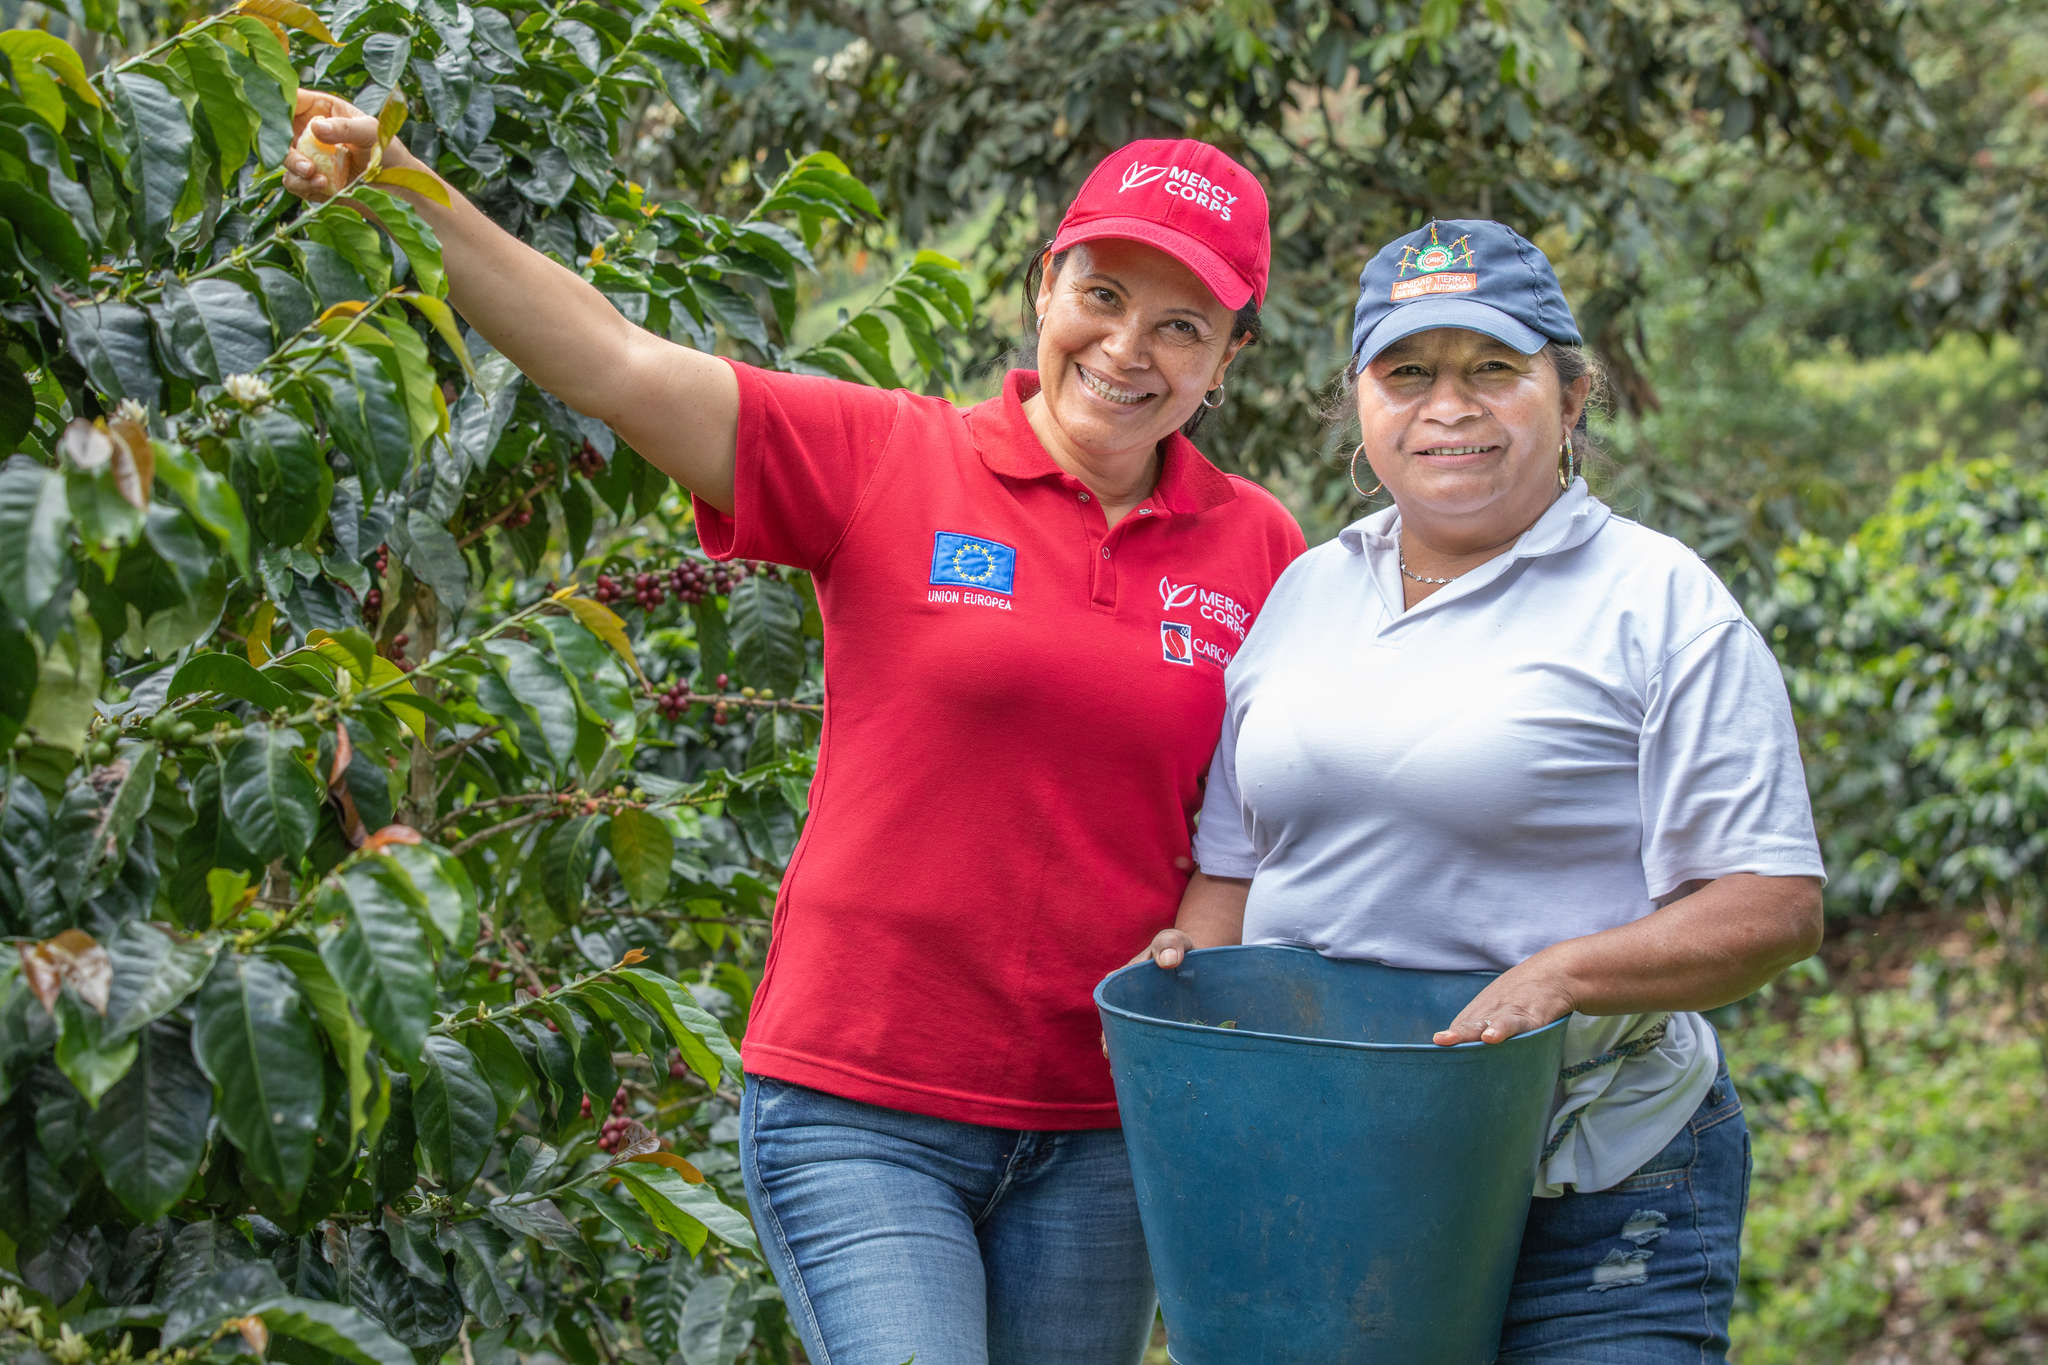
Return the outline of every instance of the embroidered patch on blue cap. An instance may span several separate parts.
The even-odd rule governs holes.
[[[1014,548],[986,538],[942,531],[936,533],[930,578],[932,585],[955,585],[1008,595],[1014,592],[1016,553]]]
[[[1432,221],[1380,248],[1361,272],[1351,338],[1354,365],[1363,366],[1391,344],[1418,332],[1440,327],[1481,331],[1525,354],[1534,354],[1547,342],[1575,346],[1584,344],[1551,264],[1536,246],[1501,223],[1488,220]]]
[[[1394,283],[1390,290],[1390,301],[1399,302],[1429,294],[1470,292],[1478,289],[1478,276],[1473,270],[1475,263],[1469,243],[1469,234],[1459,236],[1449,243],[1439,242],[1436,223],[1428,225],[1430,243],[1403,245]],[[1453,265],[1464,266],[1464,270],[1452,271]]]

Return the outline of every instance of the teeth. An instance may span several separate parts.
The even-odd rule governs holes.
[[[1125,390],[1113,386],[1100,379],[1084,368],[1076,367],[1084,385],[1093,392],[1114,402],[1125,404],[1135,404],[1153,396],[1145,392]]]
[[[1483,453],[1491,447],[1481,445],[1475,446],[1437,448],[1429,450],[1423,453],[1430,456],[1453,456]]]

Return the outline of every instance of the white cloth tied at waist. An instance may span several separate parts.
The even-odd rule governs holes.
[[[1569,1129],[1553,1154],[1539,1164],[1532,1194],[1551,1198],[1578,1189],[1594,1190],[1619,1183],[1670,1142],[1690,1119],[1710,1087],[1719,1064],[1718,1045],[1711,1027],[1698,1012],[1655,1013],[1609,1016],[1571,1015],[1566,1023],[1563,1063],[1541,1142],[1547,1143],[1567,1124]],[[1566,1077],[1575,1065],[1620,1048],[1662,1023],[1666,1024],[1663,1038],[1648,1051]],[[1605,1176],[1598,1185],[1580,1183],[1597,1172]]]

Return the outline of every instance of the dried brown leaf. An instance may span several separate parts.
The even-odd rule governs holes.
[[[657,1150],[651,1152],[637,1153],[627,1159],[634,1161],[661,1165],[678,1172],[689,1184],[704,1184],[705,1178],[701,1171],[690,1162],[670,1152]]]
[[[267,1325],[259,1315],[249,1315],[238,1320],[233,1324],[250,1351],[259,1357],[266,1356],[270,1336]]]
[[[113,964],[105,948],[84,931],[73,928],[41,943],[23,943],[19,947],[25,981],[47,1012],[54,1012],[56,998],[63,985],[69,984],[83,1001],[104,1017],[107,1011]]]
[[[126,500],[139,509],[146,509],[149,504],[154,478],[154,449],[145,428],[134,422],[117,418],[108,428],[113,446],[111,465],[117,489]]]
[[[366,852],[375,853],[392,844],[417,845],[424,841],[418,831],[406,825],[394,823],[386,826],[370,836],[363,846]]]
[[[80,418],[68,423],[59,441],[59,450],[72,466],[86,473],[95,473],[106,465],[113,455],[113,443],[103,423],[97,423]]]
[[[646,1159],[660,1151],[660,1139],[652,1130],[637,1120],[629,1120],[623,1143],[615,1148],[614,1162]]]

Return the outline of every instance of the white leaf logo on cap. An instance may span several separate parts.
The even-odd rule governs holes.
[[[1119,193],[1153,183],[1165,176],[1169,168],[1164,165],[1150,165],[1140,162],[1134,162],[1123,173]]]

